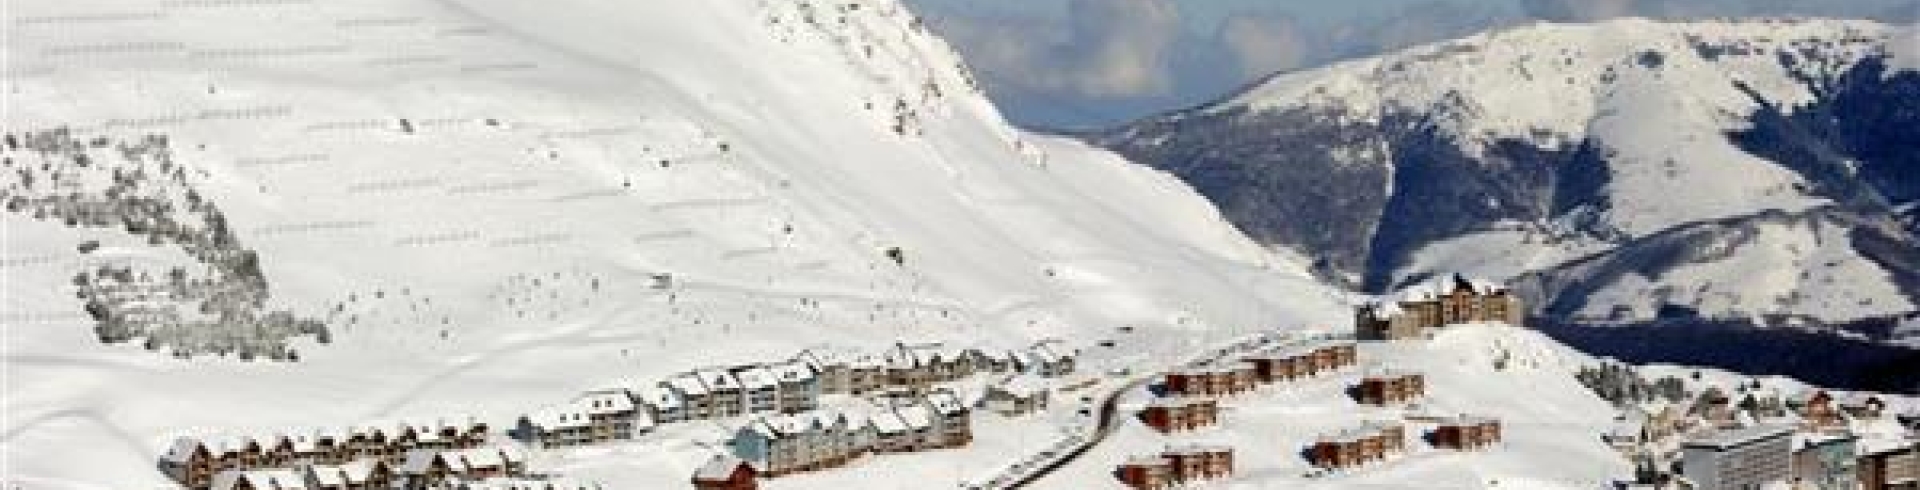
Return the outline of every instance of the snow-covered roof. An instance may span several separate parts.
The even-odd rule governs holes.
[[[195,452],[206,447],[199,438],[188,436],[181,436],[174,439],[167,451],[161,456],[164,461],[175,463],[184,463],[190,461]]]
[[[376,459],[364,459],[347,462],[336,467],[348,481],[357,484],[369,481],[372,477],[375,470],[385,465],[383,461]]]
[[[625,389],[609,389],[586,392],[574,400],[574,405],[580,410],[591,415],[607,415],[635,411],[632,399]]]
[[[849,367],[857,369],[866,369],[883,368],[887,366],[886,360],[882,358],[869,355],[858,355],[848,362]]]
[[[1019,397],[1029,397],[1044,393],[1048,390],[1048,383],[1037,377],[1025,375],[1014,375],[1008,377],[1000,384],[994,386],[994,388]]]
[[[868,419],[873,428],[878,432],[884,434],[894,434],[907,432],[911,430],[909,424],[901,417],[897,413],[890,411],[880,411],[871,414]]]
[[[323,465],[309,465],[305,470],[307,477],[321,486],[336,487],[343,487],[355,482],[350,480],[345,470],[337,466]]]
[[[448,457],[452,454],[432,449],[415,449],[406,453],[403,463],[395,470],[399,473],[411,475],[424,473],[436,461],[443,461],[452,472],[463,473],[467,470],[464,461],[456,457]]]
[[[1762,425],[1730,430],[1721,430],[1686,441],[1683,446],[1691,448],[1696,447],[1723,450],[1746,443],[1768,438],[1789,435],[1795,431],[1791,427]]]
[[[277,436],[280,440],[285,442],[293,452],[308,453],[318,450],[318,430],[309,428],[307,429],[295,429],[286,431]]]
[[[682,406],[684,400],[673,390],[659,385],[638,387],[633,393],[639,401],[658,410],[675,410]]]
[[[778,379],[770,369],[760,366],[753,366],[738,370],[733,375],[739,385],[751,390],[771,389],[777,387]]]
[[[950,416],[966,412],[966,406],[958,395],[949,389],[937,389],[928,393],[925,398],[927,403],[935,412],[945,416]]]
[[[1128,458],[1123,464],[1125,466],[1148,467],[1155,466],[1163,466],[1170,463],[1165,457],[1157,455],[1136,455]]]
[[[264,469],[260,470],[227,470],[214,475],[211,488],[215,490],[227,490],[245,487],[260,490],[304,490],[309,488],[303,476],[290,469]]]
[[[568,404],[545,407],[528,414],[525,418],[530,424],[543,431],[550,431],[581,428],[590,425],[590,418],[575,404]]]
[[[815,370],[805,363],[796,361],[790,361],[774,365],[772,369],[777,379],[781,382],[792,383],[809,381],[815,378]]]
[[[257,444],[255,440],[250,437],[244,436],[228,436],[211,439],[207,441],[207,446],[211,453],[217,455],[232,452],[238,452],[247,450],[251,446]]]
[[[718,481],[727,479],[745,462],[737,457],[726,454],[716,454],[711,457],[692,475],[696,479],[712,481]]]
[[[917,405],[903,406],[895,407],[894,411],[908,427],[915,429],[925,429],[933,427],[934,414],[928,407]]]
[[[716,391],[720,391],[737,390],[741,389],[741,385],[734,375],[726,370],[713,368],[696,371],[696,374],[701,382],[705,384],[708,389]]]
[[[507,462],[498,449],[494,447],[487,447],[483,446],[458,450],[454,455],[470,468],[495,468],[504,467]]]
[[[703,396],[711,392],[701,377],[693,373],[685,373],[670,377],[662,382],[663,385],[679,393],[689,396]]]

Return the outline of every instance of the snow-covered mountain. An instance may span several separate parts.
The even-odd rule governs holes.
[[[1522,283],[1543,296],[1538,313],[1579,321],[1642,322],[1676,312],[1715,317],[1788,317],[1820,323],[1884,320],[1913,313],[1920,299],[1914,208],[1920,200],[1920,118],[1920,29],[1856,21],[1788,19],[1668,23],[1627,19],[1588,25],[1533,24],[1276,77],[1211,105],[1139,121],[1089,138],[1139,161],[1178,174],[1216,202],[1229,218],[1261,242],[1315,257],[1321,274],[1379,291],[1439,271],[1461,270]],[[1880,335],[1920,340],[1920,331]]]
[[[173,434],[266,433],[293,426],[339,427],[383,418],[473,413],[502,426],[515,415],[618,380],[645,381],[701,366],[782,358],[816,342],[868,348],[899,339],[1013,346],[1048,336],[1086,342],[1126,325],[1140,332],[1234,332],[1335,322],[1344,317],[1337,292],[1243,236],[1180,180],[1078,142],[1015,131],[980,94],[957,56],[896,1],[522,1],[85,0],[10,4],[4,12],[7,126],[0,262],[5,390],[0,448],[8,484],[32,488],[149,488],[163,483],[153,459]],[[679,484],[705,451],[683,440],[652,448],[644,463]]]

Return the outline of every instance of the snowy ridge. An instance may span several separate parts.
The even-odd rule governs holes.
[[[1379,124],[1389,112],[1418,112],[1472,156],[1491,141],[1517,138],[1547,149],[1597,138],[1614,156],[1613,208],[1608,221],[1629,234],[1644,234],[1680,223],[1734,215],[1752,207],[1804,209],[1823,202],[1792,191],[1802,178],[1720,141],[1719,134],[1736,127],[1759,106],[1752,96],[1734,88],[1742,83],[1774,103],[1791,106],[1812,100],[1812,90],[1791,67],[1780,65],[1773,52],[1817,45],[1823,48],[1822,70],[1838,72],[1854,60],[1893,44],[1894,29],[1871,22],[1831,20],[1781,20],[1742,22],[1661,23],[1643,19],[1624,19],[1595,24],[1538,24],[1494,31],[1384,56],[1283,75],[1202,111],[1315,109],[1367,124]],[[1702,58],[1693,52],[1733,46],[1755,55]],[[1686,165],[1672,165],[1674,155],[1686,155]]]
[[[1787,18],[1662,22],[1625,18],[1591,24],[1531,23],[1371,58],[1279,75],[1215,104],[1140,121],[1092,138],[1134,159],[1180,175],[1218,203],[1230,219],[1269,246],[1293,248],[1317,261],[1314,272],[1370,290],[1387,290],[1414,278],[1460,270],[1505,281],[1534,271],[1595,285],[1566,298],[1541,298],[1546,315],[1642,322],[1669,305],[1716,318],[1777,314],[1839,323],[1911,311],[1920,296],[1919,282],[1904,259],[1920,247],[1912,232],[1895,229],[1918,197],[1905,173],[1910,138],[1884,133],[1916,104],[1915,27],[1846,20]],[[1721,252],[1593,261],[1634,264],[1630,275],[1621,270],[1579,280],[1574,262],[1616,252],[1670,247],[1646,242],[1682,230],[1700,245],[1718,238]],[[1751,223],[1782,219],[1779,213],[1832,226],[1749,227]],[[1781,275],[1758,281],[1736,279],[1740,268],[1762,266]]]

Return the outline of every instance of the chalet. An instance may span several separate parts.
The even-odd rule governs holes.
[[[1202,394],[1207,386],[1207,373],[1196,369],[1174,369],[1163,374],[1161,383],[1162,393],[1169,396],[1190,395]]]
[[[326,429],[299,429],[281,432],[273,437],[271,445],[260,462],[260,466],[290,466],[300,464],[338,464],[348,459],[348,455],[343,443],[345,438],[341,431]]]
[[[845,353],[824,348],[811,348],[803,351],[796,355],[792,362],[803,364],[812,370],[817,377],[820,393],[841,394],[852,393],[852,379]]]
[[[1006,373],[1018,370],[1018,351],[996,349],[978,351],[978,369],[998,373]]]
[[[1252,391],[1257,388],[1261,381],[1256,363],[1242,360],[1230,363],[1225,367],[1231,370],[1230,377],[1230,391],[1237,393]]]
[[[1119,466],[1116,471],[1116,475],[1123,484],[1130,488],[1138,490],[1161,490],[1171,488],[1176,484],[1172,463],[1164,456],[1141,456],[1130,458]]]
[[[848,362],[850,393],[858,395],[876,391],[889,384],[889,374],[886,363],[882,359],[869,356],[859,356]]]
[[[1857,489],[1858,468],[1857,451],[1857,438],[1850,434],[1796,433],[1794,445],[1792,480],[1797,488],[1844,489]]]
[[[1688,410],[1688,415],[1704,420],[1719,426],[1724,426],[1732,424],[1736,417],[1735,406],[1730,396],[1721,388],[1717,386],[1710,386],[1702,391],[1694,400],[1692,405]]]
[[[780,396],[778,379],[772,370],[764,366],[755,365],[736,368],[730,370],[733,378],[738,381],[744,393],[744,403],[743,410],[747,413],[769,413],[778,411]]]
[[[717,416],[715,395],[702,380],[700,376],[693,373],[685,373],[672,376],[661,382],[661,386],[674,394],[683,404],[684,420],[696,420],[713,418]]]
[[[603,389],[584,393],[572,403],[575,412],[586,414],[589,425],[589,442],[600,442],[612,440],[630,440],[637,434],[653,428],[653,421],[635,405],[629,392],[624,389]]]
[[[1354,388],[1354,394],[1357,401],[1370,405],[1390,405],[1408,402],[1424,396],[1425,392],[1424,376],[1420,374],[1388,370],[1382,370],[1366,375]]]
[[[251,437],[238,436],[236,437],[223,437],[211,441],[209,448],[215,459],[215,466],[222,469],[251,468],[259,466],[264,457],[263,449],[257,440]]]
[[[1835,399],[1827,392],[1823,390],[1818,390],[1795,407],[1802,422],[1802,428],[1806,430],[1819,430],[1844,428],[1847,423],[1838,407]]]
[[[1199,397],[1182,397],[1180,398],[1163,398],[1152,401],[1140,412],[1139,416],[1143,423],[1163,433],[1180,432],[1216,424],[1218,419],[1218,405],[1213,400]]]
[[[1196,445],[1169,449],[1161,454],[1169,460],[1174,471],[1174,479],[1179,482],[1186,483],[1230,477],[1234,471],[1233,454],[1232,449],[1224,446]]]
[[[304,468],[304,476],[308,486],[315,490],[365,490],[390,488],[392,480],[392,470],[386,462],[378,459],[362,459],[338,465],[311,465]]]
[[[924,383],[950,381],[972,375],[976,369],[976,359],[979,355],[977,350],[953,347],[943,343],[911,343],[898,342],[885,355],[895,384],[901,386],[924,388]]]
[[[1256,375],[1261,382],[1268,383],[1292,380],[1311,375],[1315,372],[1311,363],[1311,355],[1305,351],[1295,350],[1282,350],[1248,356],[1245,361],[1252,363],[1256,371]]]
[[[352,459],[351,451],[347,444],[351,437],[346,429],[331,427],[316,429],[313,435],[315,453],[311,461],[312,463],[326,465],[336,465],[343,464]]]
[[[419,489],[436,488],[449,479],[466,474],[468,470],[465,461],[452,452],[433,449],[414,449],[406,453],[402,462],[395,470],[396,477],[403,483],[406,489]]]
[[[353,427],[349,429],[347,442],[345,446],[348,450],[347,458],[371,457],[376,458],[393,458],[398,454],[393,448],[391,436],[392,429],[382,424],[368,424]]]
[[[740,458],[730,455],[714,455],[695,472],[691,478],[693,487],[700,490],[757,490],[758,471],[750,464]]]
[[[815,370],[806,364],[794,360],[770,367],[778,384],[778,397],[776,408],[781,413],[797,413],[812,410],[818,407],[818,401],[822,393],[821,381]]]
[[[1483,417],[1461,416],[1440,421],[1429,437],[1433,447],[1456,450],[1475,450],[1498,444],[1502,439],[1502,426],[1499,420]]]
[[[638,387],[630,391],[640,409],[644,411],[648,418],[658,424],[676,423],[688,420],[688,413],[685,403],[678,393],[664,386],[655,385]]]
[[[1715,431],[1692,439],[1682,445],[1684,475],[1697,488],[1705,490],[1760,488],[1788,483],[1792,475],[1792,429],[1783,427],[1756,426],[1735,430]]]
[[[918,356],[916,352],[901,346],[889,350],[883,357],[885,368],[884,384],[890,387],[912,390],[922,390],[930,387],[934,380],[934,364]]]
[[[1351,343],[1329,343],[1317,345],[1306,351],[1314,374],[1330,371],[1357,364],[1357,347]]]
[[[1055,339],[1050,339],[1038,342],[1015,355],[1014,360],[1017,370],[1046,377],[1064,377],[1074,372],[1076,352],[1066,348],[1063,342]]]
[[[1900,490],[1920,488],[1920,443],[1910,440],[1897,441],[1875,440],[1870,442],[1865,441],[1859,446],[1858,471],[1860,485],[1863,490]]]
[[[713,410],[712,417],[731,417],[745,414],[747,398],[745,389],[734,375],[726,370],[718,369],[704,369],[694,373],[710,392]]]
[[[196,437],[182,436],[175,439],[161,458],[159,467],[167,476],[184,487],[192,489],[205,489],[211,486],[214,475],[219,468],[208,446]]]
[[[1517,326],[1522,324],[1523,307],[1517,296],[1503,286],[1454,274],[1408,288],[1395,299],[1382,299],[1364,303],[1356,308],[1355,322],[1358,336],[1363,340],[1401,340],[1425,338],[1435,329],[1448,325],[1483,322],[1501,322]]]
[[[1404,429],[1397,424],[1371,423],[1363,427],[1321,437],[1308,448],[1307,453],[1310,463],[1321,468],[1334,469],[1350,468],[1385,459],[1388,455],[1404,451]]]
[[[772,476],[841,466],[866,452],[871,439],[864,435],[864,422],[833,412],[815,410],[796,414],[769,415],[758,418],[741,427],[729,442],[733,456],[752,464],[757,473]]]
[[[997,384],[988,387],[982,396],[979,404],[980,408],[1005,416],[1015,416],[1028,414],[1044,410],[1048,405],[1049,390],[1038,378],[1022,375],[1012,375]]]
[[[942,388],[929,393],[921,400],[934,417],[934,432],[929,445],[936,447],[959,447],[972,443],[971,420],[971,410],[954,391]]]
[[[519,418],[516,425],[516,436],[521,439],[548,448],[577,446],[597,442],[592,419],[573,402],[562,405],[544,408]]]
[[[210,488],[214,490],[309,490],[304,478],[298,472],[284,469],[239,470],[234,469],[223,471],[215,475]]]
[[[887,453],[910,452],[921,450],[924,446],[923,433],[930,428],[930,420],[924,420],[926,426],[916,427],[913,421],[902,416],[896,411],[888,409],[880,409],[871,414],[869,420],[874,432],[872,451],[876,453]]]
[[[456,477],[467,479],[482,479],[505,476],[519,475],[525,466],[512,464],[505,449],[493,447],[475,447],[446,452],[445,458],[459,460],[464,471]]]

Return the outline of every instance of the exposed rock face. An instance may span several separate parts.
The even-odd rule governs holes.
[[[1228,100],[1088,136],[1091,140],[1187,180],[1216,203],[1231,220],[1265,243],[1293,248],[1316,259],[1320,274],[1378,292],[1443,270],[1462,270],[1517,282],[1537,296],[1535,313],[1560,320],[1652,321],[1677,315],[1795,318],[1830,324],[1903,315],[1920,303],[1920,242],[1914,238],[1920,176],[1920,72],[1898,70],[1895,49],[1915,33],[1864,22],[1816,21],[1669,24],[1619,21],[1587,26],[1530,26],[1274,78]],[[1754,267],[1777,268],[1780,274],[1738,274]]]

